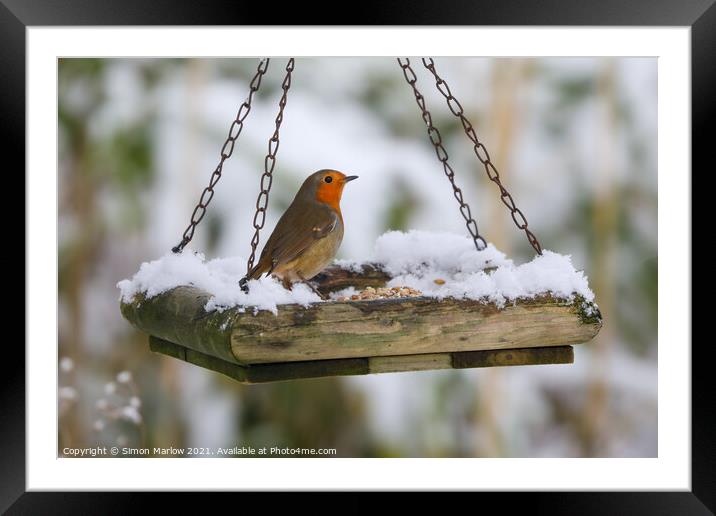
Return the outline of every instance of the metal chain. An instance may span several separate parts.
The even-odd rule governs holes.
[[[499,187],[502,201],[510,211],[513,220],[517,227],[524,231],[530,244],[538,254],[542,256],[542,248],[536,237],[529,229],[527,220],[523,213],[516,205],[511,195],[506,189],[501,182],[499,173],[490,159],[490,155],[484,145],[479,140],[472,125],[465,115],[462,105],[452,94],[448,85],[436,72],[435,64],[432,58],[422,58],[423,65],[431,72],[435,79],[437,89],[444,97],[451,112],[460,119],[466,135],[472,141],[474,153],[485,168],[488,178]]]
[[[467,228],[473,239],[477,251],[485,249],[487,245],[485,240],[479,233],[476,221],[472,218],[470,207],[464,200],[462,192],[455,182],[455,173],[448,161],[448,154],[442,143],[442,138],[438,129],[433,125],[432,117],[425,104],[425,100],[423,96],[418,90],[416,86],[417,78],[410,64],[410,60],[407,57],[404,64],[399,57],[397,60],[399,65],[402,69],[405,79],[412,88],[415,96],[416,102],[421,111],[423,120],[426,124],[429,138],[435,149],[436,155],[443,166],[444,172],[451,184],[454,195],[460,206],[460,212],[465,220]]]
[[[263,76],[267,71],[270,59],[266,57],[259,62],[257,70],[250,83],[250,90],[247,98],[240,107],[235,118],[231,124],[227,138],[221,149],[221,158],[210,179],[209,185],[203,190],[198,203],[192,213],[189,224],[185,230],[179,244],[172,248],[173,253],[180,253],[192,239],[196,228],[206,214],[206,209],[214,195],[214,188],[221,177],[224,163],[233,153],[235,143],[243,129],[244,121],[250,112],[253,96],[258,91]]]
[[[287,95],[291,85],[291,75],[294,69],[295,62],[294,58],[290,58],[285,68],[286,74],[282,84],[283,93],[279,101],[279,110],[275,120],[275,130],[268,142],[268,152],[265,158],[264,165],[264,172],[261,177],[260,184],[260,192],[257,198],[256,205],[256,211],[253,220],[254,233],[251,242],[251,252],[247,262],[247,275],[240,282],[242,290],[247,291],[247,285],[248,275],[253,267],[256,251],[259,241],[260,230],[264,227],[269,197],[269,193],[273,182],[272,174],[275,166],[276,156],[279,146],[279,137],[280,127],[283,120],[283,115],[287,100]]]

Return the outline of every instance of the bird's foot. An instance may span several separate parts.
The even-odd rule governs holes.
[[[307,280],[302,277],[300,277],[301,282],[307,286],[317,295],[324,301],[329,299],[329,297],[318,290],[318,289],[314,284]]]
[[[311,283],[307,281],[303,282],[315,293],[324,301],[328,300],[329,296],[319,291],[317,287]]]

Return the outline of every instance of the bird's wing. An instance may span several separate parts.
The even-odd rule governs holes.
[[[325,237],[335,230],[339,222],[339,218],[335,211],[328,206],[305,203],[296,200],[279,220],[274,230],[263,249],[259,263],[264,272],[270,273],[276,266],[287,263],[297,258],[317,240]]]

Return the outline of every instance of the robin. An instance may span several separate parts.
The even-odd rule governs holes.
[[[291,204],[279,220],[263,249],[258,262],[247,275],[247,279],[257,279],[264,274],[272,275],[282,280],[284,287],[289,288],[293,282],[306,282],[319,273],[333,260],[341,243],[344,232],[344,224],[339,204],[345,184],[359,176],[347,176],[339,171],[324,169],[314,173],[305,180]]]

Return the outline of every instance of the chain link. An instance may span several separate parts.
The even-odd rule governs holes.
[[[189,224],[183,234],[181,241],[171,250],[175,253],[180,253],[188,243],[192,240],[196,227],[205,216],[206,210],[214,195],[214,188],[221,177],[224,162],[233,154],[235,143],[243,129],[244,121],[250,112],[254,93],[258,91],[262,78],[267,71],[270,59],[265,57],[259,63],[257,70],[250,83],[250,90],[247,98],[240,107],[229,129],[228,136],[221,149],[221,158],[210,178],[209,185],[203,190],[198,203],[192,213]]]
[[[261,229],[263,228],[265,223],[270,191],[273,179],[273,173],[276,161],[276,155],[280,145],[279,135],[285,107],[287,102],[287,95],[291,85],[291,75],[294,69],[295,63],[294,58],[290,58],[285,68],[286,72],[282,85],[283,93],[279,101],[279,110],[275,120],[275,130],[268,142],[268,152],[264,161],[264,172],[261,177],[260,184],[261,189],[256,202],[256,211],[253,218],[254,233],[251,240],[251,252],[247,262],[247,271],[246,275],[240,282],[241,290],[248,291],[247,287],[248,275],[253,267]]]
[[[442,143],[442,138],[438,129],[433,125],[432,117],[425,104],[425,100],[423,96],[418,90],[416,86],[417,78],[408,58],[405,58],[405,63],[403,63],[400,57],[397,61],[403,72],[405,79],[412,88],[418,106],[421,111],[423,120],[427,127],[428,136],[434,148],[439,161],[442,163],[444,172],[451,184],[454,196],[460,206],[459,210],[465,220],[466,226],[473,239],[477,251],[485,249],[487,245],[485,240],[479,233],[476,221],[472,216],[469,205],[464,200],[462,191],[455,183],[455,173],[448,161],[448,154]]]
[[[502,201],[510,211],[513,221],[519,229],[524,231],[529,242],[538,254],[542,256],[542,248],[536,237],[529,229],[527,220],[523,213],[516,205],[511,195],[506,189],[501,182],[499,173],[490,159],[490,155],[484,145],[479,140],[472,125],[465,115],[462,105],[453,95],[447,83],[438,74],[435,68],[435,64],[432,58],[422,58],[423,65],[430,71],[435,79],[436,87],[445,99],[451,112],[459,118],[466,134],[473,144],[473,149],[478,159],[483,165],[489,179],[499,187]]]

